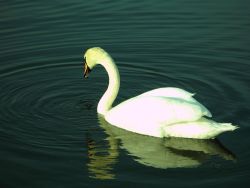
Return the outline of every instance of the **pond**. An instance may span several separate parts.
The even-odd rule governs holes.
[[[135,1],[129,0],[119,1],[101,0],[83,1],[77,0],[63,1],[0,1],[0,89],[0,146],[1,150],[0,161],[0,186],[5,187],[118,187],[127,187],[131,186],[146,187],[231,187],[249,183],[250,165],[250,125],[250,86],[250,39],[249,35],[250,27],[250,6],[243,0],[217,1],[181,0],[173,1],[155,0]],[[222,134],[213,140],[200,140],[173,138],[162,139],[139,135],[113,127],[97,114],[96,109],[98,102],[108,85],[108,76],[101,66],[92,71],[88,79],[83,79],[83,54],[89,47],[99,46],[108,51],[117,64],[121,78],[121,87],[115,104],[152,89],[163,87],[178,87],[195,94],[195,98],[207,107],[213,113],[213,119],[219,122],[229,122],[240,127],[237,131]]]

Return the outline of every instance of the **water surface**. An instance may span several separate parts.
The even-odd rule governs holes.
[[[114,187],[120,186],[159,187],[232,187],[249,184],[250,164],[249,156],[250,116],[250,86],[250,51],[249,42],[250,20],[250,4],[243,0],[200,1],[196,0],[186,1],[167,1],[161,0],[136,2],[131,0],[117,1],[98,0],[86,1],[23,1],[1,1],[0,6],[0,121],[0,146],[1,150],[0,161],[0,184],[4,187],[95,187],[105,186]],[[217,140],[205,141],[178,139],[157,139],[138,135],[115,129],[96,114],[96,107],[99,99],[107,87],[107,76],[101,66],[92,71],[89,79],[84,80],[82,71],[83,51],[92,46],[99,46],[107,50],[117,63],[121,77],[121,88],[116,103],[157,87],[179,87],[196,94],[196,98],[206,106],[213,114],[214,119],[219,122],[229,122],[241,126],[239,130],[219,136]]]

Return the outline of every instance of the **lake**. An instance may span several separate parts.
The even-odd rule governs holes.
[[[219,1],[179,0],[174,1],[154,0],[135,1],[129,0],[118,1],[104,0],[40,1],[15,0],[0,2],[0,118],[0,185],[5,188],[20,187],[42,188],[57,187],[135,187],[224,187],[247,186],[250,182],[250,97],[250,4],[243,0],[223,0]],[[92,71],[88,79],[83,79],[83,54],[89,47],[100,46],[109,52],[117,64],[121,78],[121,87],[115,104],[152,89],[163,87],[178,87],[196,94],[195,98],[206,106],[213,113],[213,119],[219,122],[230,122],[240,127],[237,131],[222,134],[216,140],[200,140],[173,138],[162,139],[144,136],[132,133],[113,127],[97,114],[96,109],[99,100],[108,85],[108,76],[101,66]]]

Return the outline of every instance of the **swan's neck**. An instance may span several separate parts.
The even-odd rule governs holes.
[[[98,104],[97,111],[100,114],[105,115],[112,107],[112,105],[114,101],[117,96],[119,90],[120,84],[120,78],[118,69],[113,60],[110,56],[107,56],[100,64],[104,67],[108,74],[109,78],[109,83],[108,87],[106,91],[100,100]]]

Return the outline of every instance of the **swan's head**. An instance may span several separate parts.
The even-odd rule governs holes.
[[[87,77],[90,72],[97,64],[101,64],[105,63],[106,60],[107,62],[107,58],[111,58],[110,57],[107,52],[102,49],[103,48],[97,47],[92,47],[94,48],[90,48],[85,52],[84,57],[84,77]]]

